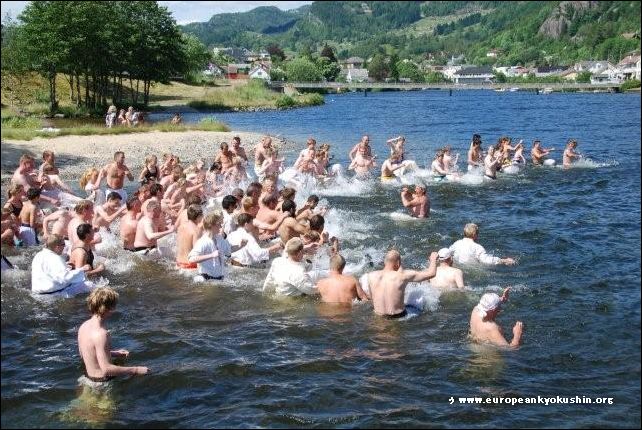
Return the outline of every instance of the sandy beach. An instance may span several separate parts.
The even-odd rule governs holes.
[[[66,181],[77,180],[85,169],[92,167],[101,167],[112,161],[114,152],[121,150],[125,152],[126,163],[136,176],[142,168],[146,155],[153,154],[157,155],[160,161],[162,154],[170,152],[177,154],[183,162],[190,163],[202,157],[208,163],[212,161],[222,142],[230,142],[233,136],[239,136],[244,147],[249,151],[261,140],[262,134],[243,132],[214,132],[202,131],[168,132],[153,131],[155,132],[114,135],[86,136],[65,136],[49,138],[37,138],[30,141],[3,140],[1,144],[1,167],[2,187],[6,186],[13,172],[17,167],[20,156],[25,152],[35,156],[37,167],[41,164],[42,151],[46,149],[53,150],[56,155],[56,163],[61,171],[61,177]],[[273,137],[273,143],[278,147],[285,145],[285,141]]]

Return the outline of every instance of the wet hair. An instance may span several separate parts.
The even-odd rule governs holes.
[[[26,196],[28,200],[34,200],[39,197],[41,193],[39,189],[35,188],[31,188],[26,192]]]
[[[301,239],[297,237],[296,237],[289,239],[285,246],[285,250],[289,256],[297,253],[301,251],[303,248],[303,243]]]
[[[118,193],[113,191],[108,194],[106,199],[107,201],[118,200],[122,200],[122,196]]]
[[[185,202],[187,206],[194,205],[202,205],[203,202],[201,197],[197,194],[189,194],[187,197]]]
[[[274,204],[275,205],[278,201],[277,197],[273,195],[266,195],[262,200],[262,202],[265,206],[269,207]]]
[[[309,202],[313,202],[315,205],[318,204],[319,200],[319,197],[316,195],[313,194],[309,196],[307,200]]]
[[[280,196],[285,200],[293,200],[296,193],[296,189],[289,187],[284,187],[279,193]]]
[[[239,214],[236,220],[236,224],[240,227],[242,227],[248,223],[252,223],[253,219],[255,218],[251,215],[246,213],[243,213]]]
[[[251,209],[253,206],[253,199],[251,198],[252,197],[246,196],[241,201],[242,208],[247,211]]]
[[[215,224],[219,223],[222,219],[222,214],[220,211],[216,210],[206,215],[203,221],[203,226],[206,230],[210,230]]]
[[[330,259],[330,270],[333,270],[338,272],[341,273],[345,267],[346,263],[345,259],[339,254],[334,254]]]
[[[318,231],[323,231],[324,226],[325,222],[323,216],[317,214],[311,217],[309,222],[310,228],[311,230]]]
[[[159,183],[154,183],[149,187],[150,196],[158,196],[158,195],[163,193],[163,186]]]
[[[234,141],[238,141],[240,145],[241,140],[239,136],[234,136],[232,139],[233,143]]]
[[[237,198],[231,195],[227,195],[223,198],[222,203],[222,208],[226,210],[230,209],[231,208],[235,208],[238,202]]]
[[[222,168],[222,166],[220,162],[213,162],[209,169],[210,172],[217,170],[221,170]]]
[[[282,211],[285,212],[289,212],[293,218],[296,214],[296,206],[295,202],[289,199],[285,199],[282,204]]]
[[[78,226],[76,230],[76,233],[78,237],[81,241],[83,241],[93,232],[93,228],[91,224],[85,223],[83,223]]]
[[[109,311],[114,310],[118,302],[119,294],[110,287],[100,287],[93,290],[87,299],[87,306],[92,315],[97,315],[104,316]]]
[[[114,154],[114,159],[115,161],[118,157],[118,156],[122,154],[124,157],[124,152],[122,151],[116,151]]]
[[[229,148],[229,146],[227,142],[222,142],[220,145],[220,149],[223,150],[225,148]]]
[[[89,200],[81,200],[75,205],[74,210],[77,214],[81,214],[87,210],[88,209],[93,209],[94,203]]]
[[[260,194],[262,190],[262,185],[257,182],[253,182],[248,185],[246,192],[246,195],[251,196],[258,193]]]
[[[187,210],[186,211],[188,220],[192,221],[196,221],[197,219],[203,215],[203,211],[200,205],[193,205],[195,204],[188,206]]]
[[[126,204],[127,210],[129,210],[133,209],[133,208],[137,202],[141,202],[140,201],[136,195],[135,195],[128,197]]]

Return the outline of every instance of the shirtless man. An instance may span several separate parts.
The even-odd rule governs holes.
[[[538,165],[542,165],[544,162],[546,157],[550,152],[554,150],[554,148],[545,148],[547,149],[541,147],[541,140],[533,140],[533,147],[531,151],[531,157],[533,164]]]
[[[450,174],[449,169],[444,160],[444,150],[440,150],[436,152],[435,158],[431,164],[431,172],[434,180],[444,180],[448,174]]]
[[[149,201],[146,207],[146,210],[143,216],[138,223],[134,241],[134,246],[133,251],[144,255],[148,255],[149,251],[156,248],[157,244],[157,240],[175,231],[174,225],[169,226],[167,230],[161,231],[157,231],[157,222],[161,215],[161,211],[160,204],[155,201]]]
[[[468,153],[467,164],[468,162],[468,171],[478,168],[483,166],[482,151],[481,143],[482,145],[481,136],[478,134],[474,134],[471,143]]]
[[[405,166],[402,162],[402,152],[393,152],[388,159],[383,162],[381,166],[381,180],[384,181],[393,180],[397,179],[394,173],[395,171],[400,169]]]
[[[501,310],[501,305],[507,301],[510,288],[506,288],[501,297],[494,293],[487,293],[482,296],[478,305],[472,310],[470,321],[470,335],[475,342],[489,343],[496,346],[512,348],[517,348],[520,344],[523,331],[523,322],[517,321],[513,328],[513,338],[510,343],[505,339],[501,327],[494,321]]]
[[[369,157],[372,158],[371,148],[369,144],[370,139],[368,135],[364,135],[359,143],[354,146],[349,153],[349,157],[352,162],[358,153],[365,157]]]
[[[27,201],[24,203],[19,216],[20,223],[19,236],[25,246],[39,245],[38,234],[42,229],[42,211],[39,205],[40,199],[40,190],[36,188],[31,188],[26,192]]]
[[[399,154],[401,158],[400,161],[403,161],[405,154],[405,137],[401,136],[391,139],[385,141],[390,148],[391,155],[395,154],[395,153]]]
[[[272,149],[272,139],[268,136],[266,136],[261,139],[261,141],[255,148],[254,154],[255,160],[255,170],[257,174],[268,155],[267,151]]]
[[[120,237],[122,241],[124,250],[128,250],[133,251],[136,232],[138,222],[141,216],[141,210],[142,204],[136,196],[131,196],[128,200],[126,204],[127,211],[121,220],[120,225]]]
[[[71,212],[66,208],[62,208],[46,216],[43,220],[43,237],[46,241],[50,234],[55,234],[61,237],[66,238],[69,224],[73,216]],[[53,222],[53,225],[50,229],[49,224]]]
[[[118,193],[121,197],[121,202],[127,202],[127,193],[123,188],[125,175],[129,181],[134,181],[134,176],[130,171],[128,167],[124,164],[125,158],[124,152],[118,150],[114,155],[114,162],[107,165],[104,169],[107,187],[105,195],[109,195],[112,191]]]
[[[373,157],[365,154],[359,151],[352,160],[348,170],[354,170],[357,177],[368,176],[370,169],[374,168],[376,164]]]
[[[490,146],[488,149],[488,152],[484,160],[484,176],[490,179],[495,180],[497,179],[496,173],[498,169],[502,163],[502,156],[501,152],[497,157],[495,154],[496,151],[494,146]]]
[[[111,339],[105,323],[106,319],[111,316],[116,307],[119,294],[109,287],[100,287],[91,292],[87,300],[88,307],[92,317],[81,325],[78,332],[78,341],[79,351],[85,367],[85,378],[95,382],[106,382],[119,375],[144,375],[150,370],[146,367],[124,367],[111,364],[111,357],[128,357],[129,352],[123,349],[111,350]]]
[[[224,175],[228,173],[232,167],[233,160],[234,156],[235,156],[233,152],[229,150],[229,146],[226,142],[222,142],[220,146],[220,150],[216,156],[213,162],[218,162],[221,164],[222,172]]]
[[[579,153],[575,152],[575,148],[577,147],[577,141],[573,139],[569,139],[565,148],[563,156],[563,167],[566,168],[570,167],[576,160],[582,157]]]
[[[24,154],[20,157],[19,166],[14,173],[11,180],[11,185],[22,185],[25,192],[32,188],[40,190],[41,185],[36,178],[36,172],[34,172],[35,166],[34,158],[28,154]],[[59,200],[42,195],[41,200],[55,205],[59,205]]]
[[[246,196],[251,198],[252,202],[251,208],[249,212],[252,216],[256,217],[257,214],[260,207],[259,202],[262,191],[263,186],[259,183],[255,182],[251,182],[248,186],[246,190]]]
[[[306,226],[300,223],[296,219],[296,204],[291,200],[285,200],[282,204],[282,212],[288,216],[283,221],[278,230],[279,235],[284,245],[293,237],[299,237],[310,230]]]
[[[276,210],[278,199],[275,195],[267,195],[262,199],[263,205],[257,213],[256,220],[257,221],[264,224],[264,228],[260,228],[259,233],[259,240],[269,240],[275,237],[277,230],[284,220],[291,215],[285,212],[280,212]]]
[[[236,156],[240,157],[245,162],[249,161],[245,150],[241,145],[241,141],[240,137],[236,136],[232,138],[232,145],[231,152]]]
[[[107,196],[105,203],[96,207],[95,210],[95,214],[92,223],[93,227],[97,230],[104,226],[109,232],[110,230],[111,223],[126,213],[127,209],[126,205],[122,205],[122,200],[121,195],[115,192],[111,192]]]
[[[375,313],[390,319],[394,319],[404,317],[407,313],[404,302],[404,295],[406,287],[409,282],[422,282],[430,279],[434,277],[436,273],[436,268],[437,252],[430,253],[429,263],[428,269],[422,271],[406,270],[401,268],[401,257],[398,251],[394,250],[389,250],[385,257],[383,270],[372,272],[367,275],[370,294]]]
[[[420,185],[416,185],[414,195],[405,185],[402,189],[401,196],[403,206],[409,209],[412,216],[418,218],[425,218],[429,216],[430,212],[430,201],[427,195],[425,186]]]
[[[176,263],[179,268],[186,269],[197,269],[197,263],[190,263],[188,260],[188,254],[193,248],[196,242],[201,236],[203,232],[202,224],[203,214],[202,208],[198,205],[191,205],[186,209],[187,219],[189,221],[181,223],[177,230],[177,236],[176,240],[177,244],[176,255]]]
[[[443,248],[438,251],[438,259],[439,265],[437,269],[435,277],[430,282],[433,287],[445,289],[460,288],[460,289],[464,288],[463,274],[462,270],[452,267],[453,261],[453,252],[448,248]]]
[[[327,277],[318,281],[316,285],[323,302],[329,303],[352,304],[353,300],[357,299],[365,301],[369,300],[367,296],[360,286],[355,276],[343,275],[343,271],[346,263],[344,258],[339,254],[335,254],[330,259],[330,269]]]
[[[301,151],[297,159],[294,164],[294,168],[301,172],[311,172],[310,164],[312,164],[314,168],[314,160],[316,152],[316,140],[312,138],[308,138],[306,143],[307,147]]]

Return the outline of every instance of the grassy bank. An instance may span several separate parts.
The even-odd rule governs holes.
[[[192,85],[173,81],[166,84],[156,83],[151,86],[149,105],[145,110],[155,111],[160,110],[180,110],[185,107],[193,109],[226,111],[264,109],[280,109],[324,104],[323,97],[317,94],[304,94],[287,96],[271,90],[262,80],[238,80],[234,81],[220,80],[210,82],[206,85]],[[3,88],[2,93],[3,117],[7,116],[6,111],[11,111],[10,115],[29,115],[44,116],[48,114],[48,82],[36,73],[28,73],[18,76],[2,72]],[[58,113],[64,114],[65,118],[84,117],[102,118],[105,113],[102,109],[98,111],[76,106],[71,94],[67,79],[64,75],[58,75],[56,88],[59,104]],[[128,81],[125,81],[122,90],[125,99],[118,108],[130,106],[132,96]],[[138,101],[143,100],[142,94],[138,94]],[[84,94],[84,88],[81,84],[81,94]]]
[[[2,139],[20,140],[31,140],[36,137],[50,137],[72,135],[114,135],[136,133],[143,133],[153,131],[169,132],[192,131],[221,131],[226,132],[231,130],[227,125],[212,118],[207,118],[196,124],[189,124],[173,125],[169,123],[158,123],[133,127],[126,127],[118,126],[111,128],[107,128],[103,125],[93,124],[64,128],[56,129],[56,131],[49,131],[43,130],[43,122],[36,118],[3,117],[1,135]]]
[[[323,95],[315,94],[299,94],[290,96],[281,94],[271,90],[261,81],[252,80],[247,83],[224,89],[218,88],[214,88],[204,97],[194,100],[188,102],[187,105],[198,110],[233,110],[278,109],[320,105],[324,103]]]

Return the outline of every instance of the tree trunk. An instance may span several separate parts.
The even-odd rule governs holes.
[[[134,93],[133,85],[133,81],[131,75],[129,76],[130,86],[130,90],[132,105],[135,104]]]
[[[85,76],[85,105],[88,109],[90,106],[89,85],[89,77],[88,72],[86,69],[84,74]]]
[[[82,104],[82,100],[80,86],[80,73],[78,72],[76,72],[76,86],[77,92],[76,90],[77,100],[77,107],[80,107]]]
[[[149,102],[150,80],[145,80],[144,83],[144,105],[147,106],[148,106]]]
[[[56,98],[56,74],[55,70],[50,70],[49,75],[49,79],[50,101],[50,112],[53,113],[55,112],[58,106],[58,104]]]

